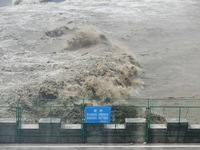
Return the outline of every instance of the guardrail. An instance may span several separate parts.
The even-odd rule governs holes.
[[[112,107],[112,120],[111,124],[84,124],[84,107],[88,105],[98,105],[97,101],[93,100],[89,100],[81,99],[76,105],[37,106],[25,103],[25,99],[17,99],[13,105],[9,106],[0,106],[0,112],[8,112],[5,117],[0,118],[0,143],[139,143],[172,143],[170,142],[179,143],[200,143],[200,119],[199,115],[200,99],[183,99],[179,98],[161,99],[149,99],[133,98],[131,99],[126,99],[126,103],[120,104],[115,103]],[[121,102],[121,99],[113,99],[110,101],[117,101]],[[108,102],[101,105],[112,105]],[[26,100],[31,101],[32,99]]]

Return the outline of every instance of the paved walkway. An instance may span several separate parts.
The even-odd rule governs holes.
[[[0,150],[23,150],[27,149],[32,150],[64,150],[62,149],[69,150],[93,150],[95,147],[95,150],[188,150],[190,149],[195,150],[199,150],[200,148],[200,144],[168,144],[160,145],[155,144],[141,145],[130,145],[126,144],[122,145],[123,144],[107,145],[99,145],[101,144],[95,145],[81,145],[83,144],[73,145],[70,144],[66,145],[58,145],[60,144],[54,145],[42,144],[38,145],[28,144],[30,145],[24,144],[20,145],[16,145],[12,144],[13,145],[7,145],[1,144],[0,146]]]

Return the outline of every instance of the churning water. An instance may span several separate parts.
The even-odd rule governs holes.
[[[7,6],[11,6],[12,4],[12,0],[0,0],[0,7]],[[51,2],[53,2],[57,3],[65,1],[66,0],[51,0]]]

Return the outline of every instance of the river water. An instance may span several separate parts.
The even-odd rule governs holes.
[[[0,7],[9,6],[13,5],[12,4],[12,0],[0,0]],[[57,2],[58,3],[66,0],[50,0],[53,2]]]

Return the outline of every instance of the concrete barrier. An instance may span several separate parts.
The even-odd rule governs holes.
[[[200,124],[189,124],[188,130],[185,135],[184,139],[184,143],[200,143]]]
[[[125,124],[108,124],[104,125],[104,133],[106,136],[104,139],[106,140],[103,142],[108,143],[126,143],[126,135]]]
[[[0,118],[0,143],[16,143],[17,141],[17,123],[15,118]]]
[[[141,143],[145,142],[154,143],[200,143],[200,125],[196,124],[189,124],[185,119],[181,118],[180,120],[172,118],[166,119],[166,124],[150,124],[147,129],[146,119],[142,118],[125,118],[125,124],[61,124],[61,119],[57,118],[41,118],[38,124],[24,124],[20,125],[14,118],[0,118],[0,143]]]
[[[146,126],[146,119],[142,118],[126,118],[125,121],[126,139],[126,143],[141,143],[145,142]]]
[[[61,127],[60,132],[60,137],[59,135],[60,142],[58,143],[83,143],[84,141],[84,131],[81,124],[63,124]]]
[[[152,143],[167,143],[167,128],[166,124],[152,124],[150,125],[149,134],[149,141],[147,142]]]

